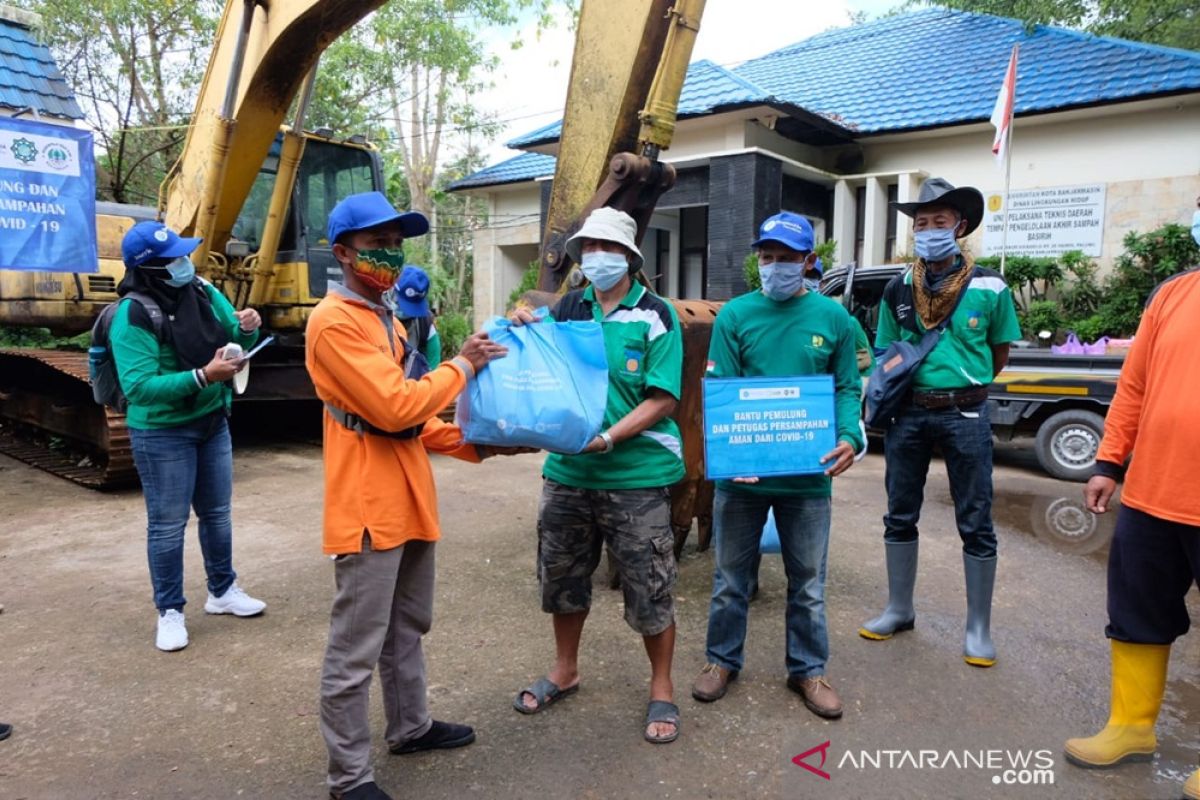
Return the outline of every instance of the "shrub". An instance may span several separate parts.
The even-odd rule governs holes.
[[[539,262],[533,260],[527,267],[518,285],[513,289],[508,298],[508,308],[512,308],[516,306],[524,293],[536,289],[538,284],[539,270]]]
[[[1031,303],[1028,311],[1020,315],[1023,330],[1027,339],[1036,340],[1040,331],[1050,331],[1053,338],[1064,325],[1065,319],[1058,302],[1050,300],[1039,300]]]
[[[436,326],[440,337],[443,359],[450,359],[458,353],[464,341],[472,333],[472,325],[468,311],[463,313],[455,312],[446,313],[439,316],[436,321]]]

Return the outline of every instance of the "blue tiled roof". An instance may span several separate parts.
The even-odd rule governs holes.
[[[680,118],[703,115],[723,109],[745,105],[760,104],[770,99],[764,90],[742,77],[708,60],[701,60],[690,64],[680,98],[677,114]],[[542,127],[506,143],[507,147],[517,149],[559,140],[561,133],[561,120]]]
[[[451,191],[481,186],[488,186],[532,180],[541,177],[552,175],[555,168],[555,158],[549,155],[527,152],[488,167],[453,183],[448,187]]]
[[[939,9],[930,9],[829,31],[740,65],[734,71],[784,102],[818,114],[859,133],[876,133],[988,120],[1014,43],[1021,43],[1015,109],[1017,114],[1104,103],[1175,92],[1200,90],[1200,53],[1161,47],[1044,26],[1027,31],[1021,21],[987,15]]]
[[[1200,90],[1200,53],[1145,44],[1047,26],[1027,30],[1021,21],[988,15],[933,8],[828,31],[742,64],[731,71],[709,61],[696,61],[689,68],[679,105],[679,117],[699,116],[742,105],[763,104],[817,114],[852,135],[884,133],[988,120],[1014,43],[1021,43],[1015,110],[1017,115]],[[562,134],[559,121],[509,141],[506,146],[517,149],[555,142]],[[521,161],[520,156],[468,177],[451,188],[486,185],[488,172]],[[538,165],[539,173],[523,175],[511,169],[502,183],[524,180],[553,172],[553,160]]]
[[[75,100],[74,94],[65,81],[47,47],[36,40],[28,27],[0,18],[0,106],[16,109],[35,108],[39,113],[66,119],[82,119],[84,115]]]

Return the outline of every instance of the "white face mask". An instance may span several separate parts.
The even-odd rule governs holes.
[[[602,251],[593,251],[582,254],[581,268],[586,278],[601,291],[607,291],[616,286],[629,270],[628,258],[623,253],[613,253]]]

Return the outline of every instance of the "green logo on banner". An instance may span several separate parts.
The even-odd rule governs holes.
[[[31,164],[36,158],[39,152],[34,142],[23,137],[13,140],[11,151],[15,159],[25,164]]]

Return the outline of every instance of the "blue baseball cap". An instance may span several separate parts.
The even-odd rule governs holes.
[[[803,215],[785,211],[767,218],[760,227],[759,239],[752,243],[751,247],[758,248],[769,242],[776,242],[797,251],[810,252],[814,244],[814,236],[811,224]]]
[[[426,299],[430,285],[430,280],[426,272],[418,266],[409,265],[404,267],[394,287],[394,298],[398,315],[403,318],[421,318],[429,316],[431,312]]]
[[[154,221],[144,221],[136,224],[126,233],[122,241],[122,255],[124,263],[127,268],[139,267],[151,260],[160,259],[173,259],[188,255],[194,251],[203,240],[199,238],[190,238],[182,237],[162,223]]]
[[[429,231],[429,222],[423,214],[414,211],[402,212],[396,210],[382,192],[375,191],[350,195],[339,202],[330,213],[327,225],[328,244],[332,246],[342,234],[371,228],[393,221],[399,221],[402,235],[407,238],[423,235]]]

